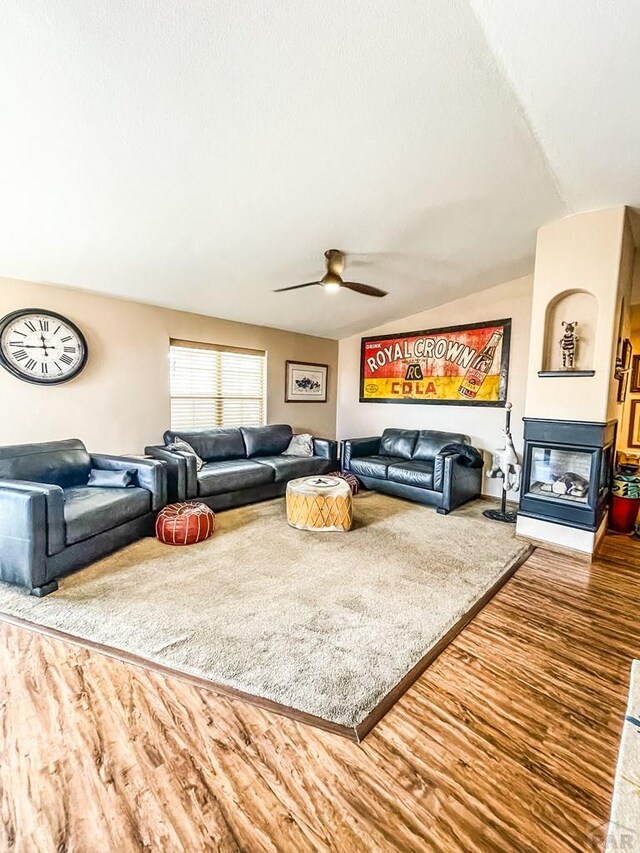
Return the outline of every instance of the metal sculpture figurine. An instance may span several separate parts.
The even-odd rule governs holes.
[[[579,339],[576,333],[577,322],[568,322],[562,321],[562,325],[565,330],[563,336],[560,340],[560,346],[562,357],[562,361],[563,369],[573,370],[574,366],[577,347],[577,343]]]
[[[504,442],[504,447],[495,450],[492,456],[492,463],[488,473],[489,477],[503,479],[501,506],[500,510],[494,509],[485,510],[483,514],[490,519],[510,523],[516,523],[516,512],[506,510],[506,496],[508,491],[519,492],[521,479],[521,465],[511,437],[510,424],[512,404],[507,402],[505,408],[506,412],[505,425],[503,430]]]

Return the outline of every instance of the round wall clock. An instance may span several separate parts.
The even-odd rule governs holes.
[[[35,309],[22,309],[9,314],[0,319],[0,364],[13,375],[27,382],[50,385],[68,381],[76,376],[85,366],[88,353],[86,341],[78,327],[68,319],[51,311]]]

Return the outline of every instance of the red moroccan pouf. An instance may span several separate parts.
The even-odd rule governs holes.
[[[168,505],[157,516],[155,528],[157,538],[163,543],[173,545],[190,545],[204,540],[212,536],[215,530],[215,514],[206,504],[198,502],[181,502]]]

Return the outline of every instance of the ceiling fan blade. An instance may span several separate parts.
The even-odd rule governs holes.
[[[343,287],[364,295],[376,297],[383,297],[387,295],[387,292],[373,286],[354,282],[348,282],[344,281],[342,285]]]
[[[315,285],[320,285],[320,282],[316,281],[317,282],[311,282],[293,286],[277,289],[272,292],[276,293],[283,292],[304,288]]]

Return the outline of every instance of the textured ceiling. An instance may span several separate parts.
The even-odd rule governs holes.
[[[615,16],[609,3],[494,0],[415,0],[282,0],[278,2],[131,0],[0,0],[0,275],[63,284],[238,320],[338,338],[531,271],[536,227],[575,208],[640,201],[639,119],[631,104],[639,55],[625,16],[637,25],[637,3],[617,0]],[[323,251],[331,246],[348,252],[346,278],[382,286],[390,295],[381,301],[346,292],[328,294],[317,288],[277,295],[271,289],[314,279],[323,273]]]
[[[539,0],[532,2],[508,0],[470,0],[489,42],[545,154],[565,203],[574,211],[640,202],[640,2],[633,0]]]

